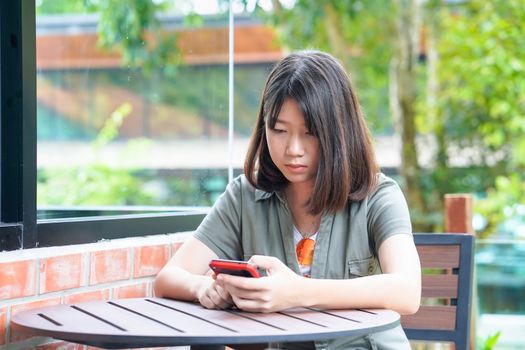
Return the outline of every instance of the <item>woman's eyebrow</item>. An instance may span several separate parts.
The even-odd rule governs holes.
[[[279,118],[277,118],[275,122],[275,123],[279,123],[288,125],[292,123],[291,122],[286,120],[283,120]],[[303,123],[300,125],[306,127],[306,123]]]

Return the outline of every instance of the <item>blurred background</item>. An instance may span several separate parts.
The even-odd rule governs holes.
[[[229,181],[229,173],[240,174],[265,78],[275,62],[291,51],[310,48],[328,51],[341,61],[352,78],[375,141],[377,158],[384,173],[395,178],[402,187],[409,203],[415,232],[443,232],[443,195],[447,193],[473,193],[475,201],[473,224],[476,231],[477,337],[481,346],[495,340],[497,349],[524,349],[525,339],[525,110],[525,0],[369,0],[233,0],[231,4],[222,0],[36,0],[37,27],[38,219],[50,219],[124,213],[171,211],[175,208],[211,206]],[[230,33],[234,38],[234,55],[229,55]],[[233,131],[228,119],[233,115]]]

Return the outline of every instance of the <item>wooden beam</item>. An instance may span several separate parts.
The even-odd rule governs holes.
[[[468,194],[445,194],[444,199],[445,216],[444,216],[445,232],[452,233],[456,233],[475,234],[472,225],[472,195]]]

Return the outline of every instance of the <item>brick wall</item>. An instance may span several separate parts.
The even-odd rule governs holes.
[[[152,282],[155,275],[179,247],[183,240],[188,237],[188,233],[173,234],[114,240],[91,244],[44,248],[30,249],[0,253],[0,350],[23,349],[43,350],[48,349],[94,349],[87,346],[64,342],[59,342],[43,337],[32,337],[18,332],[10,327],[10,320],[14,314],[27,309],[63,303],[72,303],[93,300],[109,300],[119,298],[126,298],[152,296]]]

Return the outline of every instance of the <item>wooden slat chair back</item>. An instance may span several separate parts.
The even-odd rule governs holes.
[[[472,296],[472,289],[474,258],[474,236],[466,234],[414,234],[415,243],[419,254],[422,270],[422,298],[420,310],[413,315],[402,316],[401,322],[407,336],[411,340],[446,342],[454,342],[456,350],[467,350],[469,346],[470,319]]]

